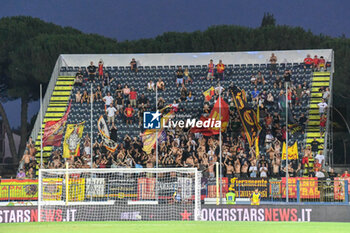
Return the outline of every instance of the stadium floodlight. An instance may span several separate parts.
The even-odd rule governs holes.
[[[112,168],[110,169],[39,169],[39,175],[38,210],[38,221],[106,221],[129,220],[200,220],[201,206],[200,192],[201,186],[201,173],[195,168]]]

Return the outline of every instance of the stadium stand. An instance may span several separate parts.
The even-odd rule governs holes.
[[[218,95],[218,80],[207,79],[209,59],[213,59],[216,66],[220,58],[225,65],[224,78],[219,82],[223,88],[222,97],[230,107],[230,116],[228,129],[223,135],[224,176],[259,177],[283,176],[285,163],[281,158],[282,145],[285,140],[285,92],[284,82],[287,71],[291,71],[291,81],[288,91],[288,100],[290,111],[288,119],[289,125],[289,147],[297,143],[299,158],[292,161],[290,176],[315,176],[314,167],[306,167],[302,159],[306,153],[309,157],[308,147],[316,137],[321,151],[325,146],[325,135],[320,133],[322,125],[320,125],[320,103],[323,97],[326,104],[330,104],[332,65],[332,50],[308,50],[306,51],[275,51],[278,61],[276,66],[269,63],[270,52],[224,53],[205,53],[198,59],[198,54],[169,54],[171,60],[161,59],[155,55],[126,55],[122,59],[108,60],[108,55],[71,55],[80,62],[69,62],[69,54],[64,62],[61,57],[55,68],[51,85],[54,87],[51,94],[49,88],[45,98],[48,103],[44,117],[43,130],[47,121],[58,120],[63,116],[71,99],[71,107],[66,124],[77,124],[84,121],[83,138],[80,145],[80,156],[71,161],[71,167],[90,168],[90,162],[90,83],[86,69],[91,61],[97,62],[102,59],[105,65],[99,69],[113,78],[110,84],[110,90],[117,113],[114,121],[117,131],[118,148],[115,153],[108,152],[101,142],[101,137],[96,125],[101,115],[107,120],[103,99],[107,94],[109,88],[103,88],[107,83],[96,74],[92,87],[94,97],[93,108],[93,136],[94,166],[99,167],[155,167],[155,154],[148,155],[142,151],[141,134],[145,131],[142,127],[143,111],[156,111],[156,92],[148,90],[148,82],[152,80],[155,85],[159,82],[164,82],[164,90],[158,90],[158,104],[163,107],[173,103],[181,116],[199,119],[206,112],[210,112]],[[218,160],[218,136],[202,137],[187,130],[166,130],[166,139],[159,146],[161,167],[171,166],[197,167],[210,177],[212,163]],[[259,105],[261,131],[259,138],[259,147],[260,155],[256,157],[255,150],[249,147],[244,135],[230,92],[232,84],[246,91],[249,105],[254,109]],[[43,150],[44,166],[50,168],[58,168],[63,166],[62,147],[45,146]],[[318,68],[304,67],[303,59],[308,53],[325,57],[327,64],[320,72]],[[129,95],[133,89],[137,94],[136,103],[133,107],[132,124],[126,124],[124,111],[130,102]],[[35,127],[32,133],[35,143],[36,171],[40,165],[40,127]],[[182,85],[176,86],[176,76],[178,67],[187,72],[192,82],[188,80]],[[203,92],[212,87],[216,90],[210,101],[206,101]],[[80,68],[82,71],[83,83],[73,83]],[[128,64],[134,56],[138,61],[137,72]],[[122,93],[123,107],[117,102],[118,92]],[[325,173],[327,164],[323,163],[321,167]],[[141,103],[146,103],[145,108],[141,107]],[[323,117],[328,117],[326,109]],[[267,169],[266,175],[264,171],[265,165]]]

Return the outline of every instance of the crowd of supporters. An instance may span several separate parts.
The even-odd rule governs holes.
[[[291,109],[305,104],[311,94],[310,86],[307,82],[295,85],[292,71],[287,69],[281,74],[277,67],[277,57],[272,53],[270,60],[270,69],[268,74],[257,72],[250,77],[250,82],[255,88],[251,93],[247,93],[248,101],[254,109],[259,108],[260,124],[262,128],[259,137],[260,154],[256,154],[255,147],[249,147],[241,122],[230,91],[235,85],[227,86],[221,86],[220,81],[225,79],[225,72],[226,67],[221,60],[215,66],[213,59],[209,61],[207,75],[195,81],[188,68],[178,67],[174,74],[174,85],[178,89],[180,98],[174,99],[170,106],[178,114],[185,112],[178,104],[184,102],[191,102],[196,97],[192,95],[191,86],[195,83],[205,79],[212,82],[216,86],[212,99],[203,101],[202,116],[208,116],[220,94],[228,102],[230,115],[227,131],[222,133],[222,163],[224,177],[283,177],[288,172],[290,177],[300,176],[315,177],[331,177],[335,174],[325,160],[320,142],[315,138],[311,145],[299,152],[299,160],[291,160],[286,172],[285,160],[281,158],[283,143],[286,139],[286,125],[282,123],[284,118],[285,96],[285,83],[288,82],[288,104]],[[78,91],[75,95],[75,103],[90,103],[90,101],[104,102],[105,117],[110,131],[111,138],[121,142],[115,152],[107,150],[100,135],[91,142],[89,135],[85,134],[81,144],[80,156],[68,158],[69,168],[90,168],[92,159],[92,166],[97,168],[142,167],[156,167],[156,153],[154,148],[150,154],[144,153],[141,137],[131,137],[127,135],[118,135],[118,130],[115,124],[115,118],[124,119],[126,125],[136,125],[141,128],[143,123],[143,112],[153,110],[144,92],[164,91],[168,88],[162,78],[149,81],[142,90],[136,90],[132,85],[124,85],[118,84],[116,89],[111,89],[111,83],[118,83],[118,77],[111,77],[110,73],[105,71],[101,59],[96,67],[92,61],[85,71],[80,69],[76,75],[75,86],[83,86],[87,82],[93,82],[98,84],[91,94],[86,88],[82,93]],[[204,136],[200,133],[192,133],[190,129],[177,127],[165,130],[165,134],[158,147],[158,161],[159,167],[196,167],[203,172],[203,176],[214,177],[216,171],[215,163],[220,161],[219,135]],[[322,95],[322,102],[319,103],[321,139],[325,130],[327,102],[330,96],[329,87],[322,87],[318,90]],[[30,176],[34,176],[35,164],[35,150],[31,141],[23,158],[23,172]],[[43,166],[50,168],[63,168],[65,161],[62,157],[62,148],[56,148]],[[309,54],[300,68],[316,70],[326,70],[326,63],[323,57],[312,59]],[[308,122],[307,116],[303,113],[297,116],[292,114],[290,121],[300,126],[300,133],[303,135]],[[137,61],[133,58],[129,65],[132,72],[138,72]],[[163,98],[159,98],[157,104],[159,110],[168,105]],[[275,94],[269,89],[265,88],[268,83],[279,93]]]

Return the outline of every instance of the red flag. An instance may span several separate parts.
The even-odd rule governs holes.
[[[50,121],[46,122],[43,135],[43,147],[48,146],[60,146],[61,144],[65,124],[67,120],[71,105],[72,100],[71,100],[65,114],[64,115],[60,120],[56,121]]]
[[[229,119],[229,107],[227,103],[221,98],[221,130],[223,133],[226,129],[228,125]],[[193,127],[190,131],[194,133],[200,132],[205,136],[209,136],[219,134],[220,127],[214,127],[202,127],[201,128]],[[209,119],[214,119],[214,121],[220,121],[220,99],[218,98],[209,116],[210,117],[205,117],[201,116],[200,119],[203,122]]]

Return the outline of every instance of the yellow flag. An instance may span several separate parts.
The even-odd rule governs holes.
[[[297,142],[296,142],[292,145],[294,146],[288,147],[288,159],[291,160],[295,160],[299,158],[298,153],[298,149]],[[286,145],[284,141],[282,151],[282,159],[285,160],[286,158]]]
[[[83,134],[84,125],[85,121],[81,123],[77,124],[68,124],[66,130],[66,132],[63,145],[63,158],[69,158],[72,156],[79,156],[80,154],[80,144],[81,138]]]
[[[259,157],[259,144],[258,139],[259,141],[259,136],[258,136],[255,141],[255,145],[256,149],[255,148],[256,155],[257,160]]]
[[[207,90],[203,92],[204,97],[205,95],[205,100],[210,101],[210,100],[214,94],[214,90],[215,90],[213,86],[211,87]]]

